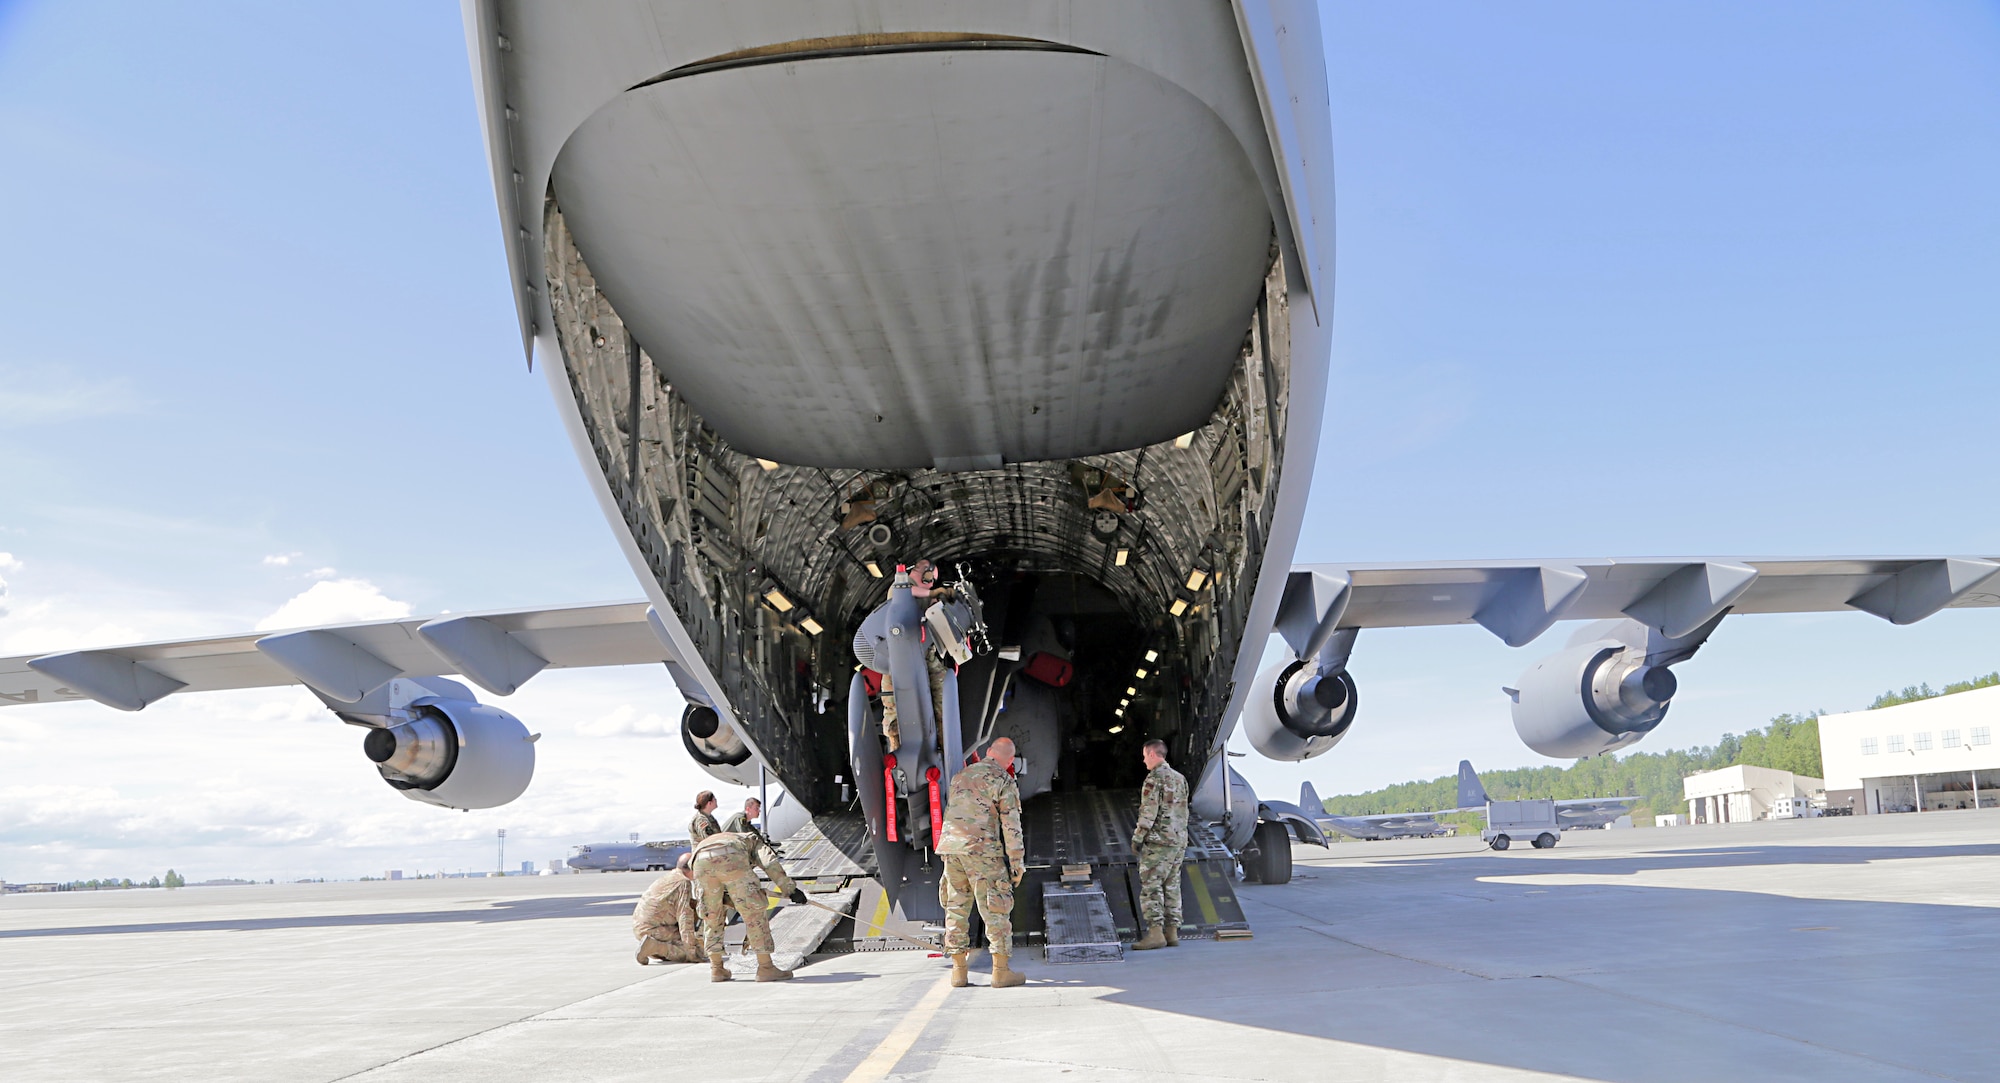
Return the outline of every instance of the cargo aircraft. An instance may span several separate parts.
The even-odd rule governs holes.
[[[1332,815],[1309,781],[1302,783],[1299,809],[1322,829],[1369,841],[1398,838],[1429,837],[1449,833],[1450,829],[1438,817],[1464,813],[1486,813],[1490,798],[1469,760],[1461,760],[1458,766],[1456,807],[1422,812]],[[1638,797],[1560,799],[1555,802],[1558,821],[1564,829],[1604,827],[1630,812]]]
[[[943,786],[992,737],[1015,739],[1036,875],[1080,863],[1121,869],[1146,738],[1161,738],[1193,784],[1191,868],[1230,865],[1269,883],[1289,876],[1291,838],[1321,839],[1312,816],[1254,793],[1224,752],[1239,726],[1258,755],[1295,763],[1328,753],[1356,723],[1367,631],[1472,622],[1518,648],[1565,621],[1590,621],[1507,690],[1520,737],[1542,755],[1579,758],[1631,747],[1660,725],[1678,688],[1673,670],[1733,615],[1848,610],[1906,625],[1947,607],[2000,605],[1992,556],[1580,558],[1296,565],[1294,555],[1326,413],[1366,408],[1327,384],[1333,299],[1333,164],[1324,47],[1315,0],[987,0],[980,3],[610,0],[583,5],[466,0],[463,19],[525,359],[544,376],[644,599],[74,650],[0,660],[0,701],[89,700],[134,712],[170,694],[301,682],[363,735],[361,753],[403,797],[447,808],[497,807],[530,784],[537,734],[469,688],[504,698],[546,668],[662,662],[685,699],[685,749],[715,778],[750,785],[765,771],[813,816],[830,863],[875,877],[908,913],[937,906],[926,875]],[[923,671],[920,608],[900,591],[876,672],[904,691],[902,743],[889,750],[852,637],[915,558],[928,557],[979,596],[987,648],[949,672],[935,712]],[[1259,670],[1273,634],[1284,657]]]

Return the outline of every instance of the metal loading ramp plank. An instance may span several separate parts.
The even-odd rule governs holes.
[[[837,924],[842,923],[844,915],[850,915],[860,893],[858,888],[849,887],[838,891],[813,895],[813,900],[840,913],[833,913],[811,906],[788,905],[775,908],[770,912],[770,926],[774,944],[773,963],[781,969],[794,969],[818,949]],[[745,952],[728,958],[727,963],[733,972],[742,970],[754,975],[756,964],[755,955]]]
[[[1115,962],[1123,959],[1124,949],[1102,885],[1095,881],[1081,883],[1050,882],[1042,890],[1042,903],[1045,929],[1044,952],[1049,963]]]
[[[799,880],[827,877],[850,877],[876,875],[874,856],[864,819],[858,812],[817,815],[787,839],[781,841],[779,848],[788,874]]]

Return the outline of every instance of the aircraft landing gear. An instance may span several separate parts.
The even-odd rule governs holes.
[[[1252,843],[1242,856],[1245,881],[1271,884],[1283,884],[1290,881],[1292,874],[1291,834],[1286,825],[1278,822],[1265,821],[1258,824],[1252,838]]]

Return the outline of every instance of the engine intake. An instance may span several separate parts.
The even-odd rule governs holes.
[[[1270,688],[1269,695],[1252,695],[1244,713],[1244,733],[1257,752],[1273,760],[1299,762],[1325,753],[1342,739],[1354,720],[1358,695],[1353,679],[1344,668],[1324,672],[1300,659],[1268,667],[1258,678],[1258,688]]]

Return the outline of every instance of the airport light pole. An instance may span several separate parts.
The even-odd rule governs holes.
[[[1977,810],[1981,807],[1979,795],[1979,787],[1976,764],[1970,771],[1974,801],[1973,809]],[[1968,752],[1974,752],[1973,746],[1968,742],[1961,745]]]
[[[504,854],[506,833],[506,829],[502,828],[497,831],[498,853],[496,871],[504,875],[505,867],[505,858]]]

